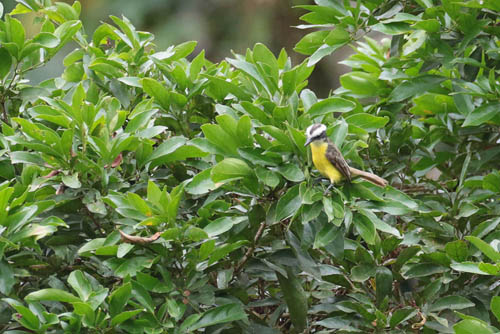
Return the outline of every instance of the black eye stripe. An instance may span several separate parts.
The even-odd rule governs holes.
[[[310,130],[310,134],[311,134],[317,129],[322,126],[320,125],[322,124],[316,124],[312,126]]]

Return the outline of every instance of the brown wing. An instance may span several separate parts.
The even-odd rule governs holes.
[[[343,174],[346,179],[350,181],[351,179],[351,175],[350,171],[349,166],[342,155],[340,151],[336,146],[331,140],[328,140],[328,147],[326,152],[326,156],[329,161]]]

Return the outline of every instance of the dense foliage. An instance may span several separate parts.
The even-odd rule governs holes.
[[[500,29],[497,18],[500,8],[495,0],[476,1],[428,0],[400,1],[366,0],[359,1],[315,0],[316,5],[303,6],[304,29],[315,29],[298,43],[295,50],[310,57],[295,67],[284,50],[276,57],[261,43],[216,65],[204,58],[204,52],[191,56],[197,43],[187,42],[158,52],[150,33],[139,31],[125,18],[111,17],[113,24],[103,23],[92,33],[86,32],[79,18],[80,4],[53,3],[49,0],[20,0],[17,8],[5,16],[0,3],[0,296],[0,331],[4,333],[245,333],[356,332],[495,333],[500,331],[499,262],[500,124],[499,101]],[[304,129],[315,121],[327,124],[329,135],[352,165],[377,173],[391,182],[385,189],[359,180],[337,186],[326,195],[305,145]],[[343,62],[353,70],[339,79],[343,86],[321,101],[306,85],[315,63],[348,43],[356,52]],[[24,78],[31,70],[41,68],[68,42],[78,45],[64,60],[64,74],[33,86]],[[35,11],[39,31],[30,37],[16,16]],[[390,36],[380,42],[365,36],[374,30]]]

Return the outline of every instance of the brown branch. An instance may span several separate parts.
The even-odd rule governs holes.
[[[419,309],[418,311],[418,315],[421,319],[421,321],[417,323],[412,324],[412,329],[414,329],[418,330],[424,326],[427,320],[426,316],[424,314],[423,315]]]
[[[242,268],[251,256],[253,253],[256,247],[256,245],[261,237],[263,233],[264,229],[266,225],[265,221],[261,223],[257,232],[254,239],[253,245],[247,250],[242,259],[236,267],[234,271],[236,275]]]
[[[429,184],[400,184],[398,185],[393,185],[394,187],[398,187],[398,189],[406,193],[430,193],[440,189],[438,188],[429,188]],[[442,183],[438,183],[443,187],[446,187],[446,183],[444,182],[440,182]]]
[[[122,242],[134,244],[138,244],[143,245],[148,244],[155,241],[160,237],[161,233],[162,232],[156,232],[153,236],[149,237],[144,237],[134,236],[127,234],[120,230],[118,230],[121,235],[121,238]]]
[[[85,204],[83,207],[84,208],[87,215],[92,221],[96,226],[101,233],[103,233],[104,230],[103,230],[101,225],[100,224],[95,218],[92,213],[87,207]]]

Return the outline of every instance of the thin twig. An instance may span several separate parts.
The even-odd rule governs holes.
[[[249,248],[248,249],[240,262],[236,267],[234,271],[235,274],[239,272],[251,256],[253,253],[256,247],[256,245],[261,237],[263,233],[264,229],[266,225],[265,221],[261,223],[257,232],[254,239],[253,245]]]
[[[102,229],[102,227],[98,221],[95,218],[90,210],[85,206],[84,205],[85,212],[86,210],[87,215],[92,221],[96,226],[101,233],[105,230]]]

